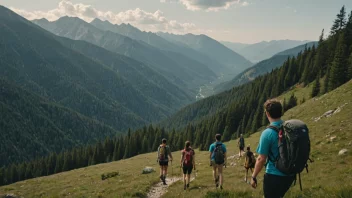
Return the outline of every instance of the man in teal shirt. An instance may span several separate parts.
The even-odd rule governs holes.
[[[215,139],[217,141],[210,145],[209,151],[210,153],[210,164],[213,168],[213,177],[217,188],[220,184],[220,189],[223,189],[222,184],[223,186],[223,176],[222,171],[223,173],[223,167],[225,163],[226,165],[226,151],[227,153],[226,147],[221,141],[221,134],[216,134]],[[215,153],[216,149],[221,149],[222,153],[223,156],[221,158],[223,159],[216,159]],[[218,177],[216,173],[216,172],[218,171]],[[216,161],[219,160],[221,161]]]
[[[264,176],[263,189],[265,198],[279,198],[283,197],[290,187],[295,178],[295,176],[288,175],[284,174],[277,169],[274,162],[279,155],[278,142],[278,134],[274,129],[267,128],[262,132],[257,150],[256,151],[259,155],[257,159],[251,182],[252,187],[255,188],[257,187],[257,180],[256,178],[264,166],[267,160],[266,173]],[[271,125],[280,128],[283,122],[281,119],[282,113],[282,106],[280,102],[276,100],[267,100],[264,105],[264,109],[267,117]]]

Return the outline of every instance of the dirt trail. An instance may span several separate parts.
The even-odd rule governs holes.
[[[153,186],[149,191],[147,195],[148,198],[159,198],[167,192],[168,186],[169,186],[178,181],[182,181],[182,177],[174,177],[170,178],[166,178],[166,183],[169,185],[163,185],[162,182],[160,182]],[[196,178],[192,177],[191,180],[192,181]]]

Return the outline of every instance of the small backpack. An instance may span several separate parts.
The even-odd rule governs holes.
[[[167,157],[166,159],[167,155],[167,149],[165,145],[160,145],[159,148],[159,161],[166,161]]]
[[[193,150],[191,149],[188,150],[188,152],[186,148],[184,151],[183,149],[183,165],[186,166],[191,166],[192,164],[193,154]]]
[[[246,168],[254,168],[256,161],[256,159],[253,153],[254,152],[247,152],[246,156],[247,160],[246,162],[247,162],[245,165]]]
[[[216,144],[215,142],[215,148],[214,152],[215,162],[217,164],[223,164],[224,162],[224,152],[222,146],[222,144]]]
[[[310,152],[310,144],[309,131],[307,125],[303,122],[299,120],[292,119],[284,122],[282,126],[278,128],[274,126],[267,126],[274,130],[278,133],[279,138],[278,145],[279,151],[279,155],[275,160],[269,159],[269,160],[275,163],[275,167],[280,171],[285,174],[290,175],[297,175],[297,173],[299,177],[300,187],[302,191],[302,188],[300,174],[305,168],[308,173],[308,160],[313,161],[309,158]]]
[[[244,147],[244,138],[242,136],[240,139],[240,147]]]

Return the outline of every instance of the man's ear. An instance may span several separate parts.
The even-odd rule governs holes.
[[[266,110],[265,112],[266,115],[269,119],[270,115]]]

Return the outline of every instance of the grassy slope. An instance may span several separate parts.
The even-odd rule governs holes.
[[[298,185],[292,188],[286,197],[307,197],[348,197],[352,195],[352,186],[350,182],[352,178],[352,167],[348,164],[352,159],[352,151],[341,157],[336,154],[343,148],[351,149],[352,123],[352,80],[336,90],[315,100],[309,100],[301,105],[286,112],[284,118],[298,118],[306,122],[309,126],[312,145],[311,157],[316,161],[310,165],[310,172],[301,174],[304,191],[300,193]],[[0,187],[0,195],[6,193],[13,193],[17,195],[26,195],[26,197],[40,196],[47,197],[84,197],[89,196],[96,197],[100,195],[104,197],[130,197],[134,195],[145,195],[148,189],[153,183],[158,182],[158,172],[147,175],[140,174],[145,165],[157,168],[155,160],[155,152],[150,154],[140,155],[133,158],[112,163],[93,166],[59,174],[20,182],[7,186]],[[180,181],[170,187],[165,197],[177,197],[181,196],[194,197],[201,197],[209,195],[215,196],[221,194],[215,190],[212,179],[211,170],[208,164],[208,152],[197,152],[198,173],[196,179],[192,182],[190,191],[184,192]],[[259,177],[259,187],[256,191],[243,181],[244,175],[242,166],[243,160],[228,160],[228,166],[225,170],[224,194],[230,192],[228,196],[251,197],[258,197],[262,195],[262,176]],[[320,116],[329,110],[336,108],[348,102],[340,112],[328,118],[323,118],[315,123],[312,118]],[[256,133],[246,139],[246,144],[250,144],[254,150],[258,143],[260,133]],[[293,90],[299,101],[304,94],[307,100],[311,88]],[[121,176],[102,181],[100,177],[103,173],[112,172],[119,171]],[[236,139],[226,143],[230,155],[237,154]],[[180,175],[179,164],[175,162],[168,172]],[[174,153],[175,160],[179,161],[179,153]],[[333,142],[328,141],[331,136],[336,136]],[[230,166],[230,162],[236,162],[236,166]],[[288,97],[291,93],[287,93],[283,96]]]

